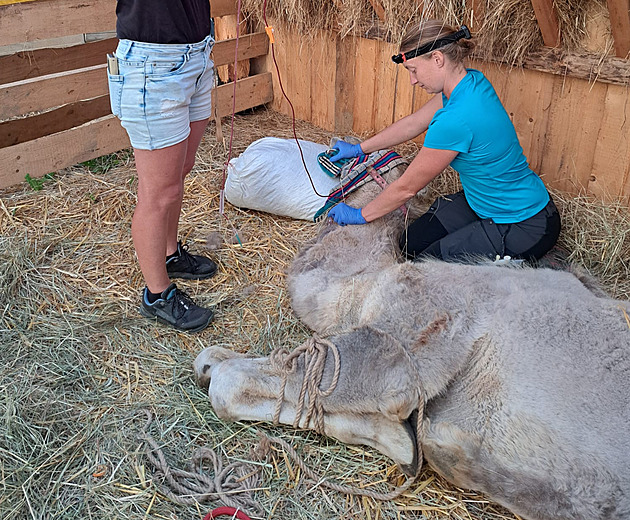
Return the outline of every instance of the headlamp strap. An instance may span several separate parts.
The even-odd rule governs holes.
[[[392,59],[395,63],[403,63],[408,60],[427,53],[434,50],[438,49],[463,38],[468,39],[472,38],[470,31],[466,25],[462,25],[459,31],[441,38],[435,40],[410,51],[393,56]]]

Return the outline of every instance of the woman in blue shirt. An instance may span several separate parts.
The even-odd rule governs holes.
[[[355,146],[340,140],[336,146],[338,153],[330,159],[334,161],[392,147],[415,137],[426,131],[424,145],[403,175],[363,208],[353,208],[342,203],[328,213],[339,224],[362,224],[376,219],[394,210],[411,198],[450,164],[459,174],[464,191],[437,199],[426,213],[410,225],[401,239],[401,249],[410,257],[432,256],[446,260],[460,260],[466,257],[482,257],[510,256],[514,258],[539,259],[555,245],[560,231],[560,216],[542,181],[529,167],[513,125],[492,86],[482,73],[464,66],[464,61],[474,49],[468,29],[464,27],[459,31],[436,20],[428,20],[406,34],[401,45],[401,54],[393,57],[394,61],[402,64],[409,72],[412,85],[417,85],[435,96],[416,112],[398,121],[362,143]]]

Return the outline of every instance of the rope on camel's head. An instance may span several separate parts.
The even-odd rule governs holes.
[[[296,413],[293,423],[293,428],[299,428],[299,423],[304,411],[306,399],[308,396],[308,406],[304,423],[307,429],[313,419],[315,432],[325,436],[324,425],[324,412],[321,400],[332,394],[338,383],[340,371],[340,358],[338,348],[329,340],[321,338],[317,335],[312,335],[306,342],[289,353],[286,349],[276,349],[270,354],[270,362],[280,368],[282,373],[282,380],[281,389],[277,399],[273,419],[275,425],[279,424],[288,376],[296,370],[299,358],[303,356],[304,374],[296,409]],[[323,379],[328,350],[334,354],[334,371],[331,383],[327,389],[323,391],[319,388]]]
[[[308,407],[303,427],[308,428],[312,418],[316,432],[324,435],[324,412],[322,399],[332,394],[336,387],[340,376],[341,359],[338,348],[332,341],[314,335],[302,345],[290,352],[285,349],[275,349],[270,356],[270,361],[282,371],[281,389],[277,399],[273,419],[274,425],[279,423],[287,383],[289,375],[296,372],[299,358],[303,356],[304,373],[293,425],[297,429],[304,411],[306,397],[308,396]],[[281,438],[268,436],[269,441],[282,447],[292,459],[310,479],[325,487],[346,494],[370,497],[382,501],[393,500],[409,489],[420,473],[423,462],[421,439],[426,397],[420,386],[417,409],[416,432],[417,471],[413,477],[408,478],[404,484],[387,493],[374,492],[361,488],[329,482],[309,468],[294,448]],[[319,388],[323,378],[328,350],[333,353],[334,361],[333,377],[329,387],[323,391]],[[400,345],[413,370],[416,370],[404,346]]]

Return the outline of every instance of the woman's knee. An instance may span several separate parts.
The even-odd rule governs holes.
[[[402,233],[400,241],[400,250],[409,258],[416,258],[424,254],[429,247],[446,236],[448,232],[432,212],[427,212],[410,224],[406,230]]]
[[[166,210],[179,205],[183,198],[183,184],[180,178],[170,183],[161,183],[160,186],[143,186],[139,184],[137,195],[137,201],[139,205],[149,205],[159,210],[160,209]]]

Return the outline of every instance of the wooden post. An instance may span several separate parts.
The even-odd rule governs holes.
[[[614,40],[614,44],[616,56],[623,58],[627,57],[630,50],[630,0],[607,0],[612,32]]]
[[[532,0],[532,3],[535,13],[542,35],[545,46],[552,47],[558,47],[560,44],[560,34],[558,18],[553,4],[553,0]]]

